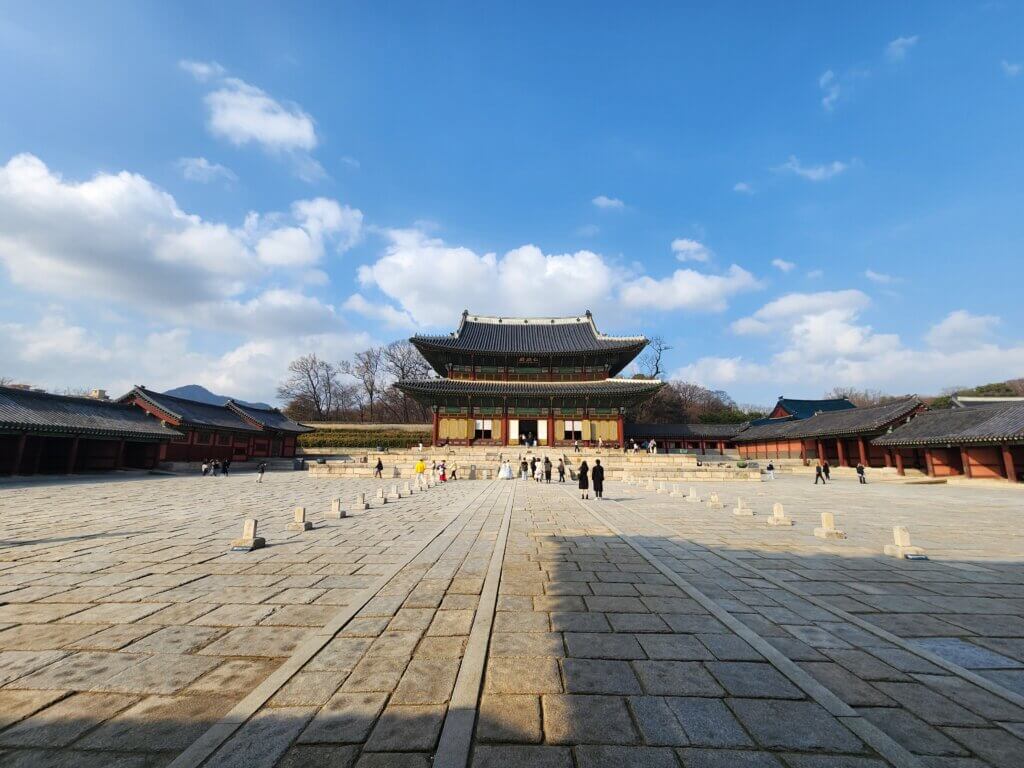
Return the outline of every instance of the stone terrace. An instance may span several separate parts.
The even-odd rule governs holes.
[[[861,768],[890,765],[959,768],[1024,765],[1024,547],[1019,529],[1024,496],[1014,489],[836,483],[822,489],[799,477],[768,483],[701,483],[698,502],[609,482],[605,500],[581,502],[571,485],[460,480],[380,506],[374,491],[406,482],[272,473],[258,486],[251,475],[57,481],[0,485],[0,766],[361,766],[615,766]],[[881,556],[895,525],[904,525],[932,560],[911,562]],[[268,547],[245,554],[227,551],[246,517],[257,517]],[[362,491],[373,505],[342,520],[325,519],[333,497],[347,506]],[[820,512],[833,512],[846,540],[815,539]],[[766,526],[773,502],[782,502],[793,527]],[[305,505],[313,530],[286,530],[297,505]],[[717,490],[724,508],[708,508],[706,496]],[[755,515],[733,515],[738,496]]]

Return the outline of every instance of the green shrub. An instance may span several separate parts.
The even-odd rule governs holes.
[[[737,461],[736,465],[737,467],[742,469],[747,467],[747,462],[745,461]]]
[[[389,448],[406,448],[415,446],[421,442],[428,444],[431,440],[431,431],[429,428],[421,431],[383,430],[319,430],[298,436],[298,446],[305,448],[373,448],[377,446]]]

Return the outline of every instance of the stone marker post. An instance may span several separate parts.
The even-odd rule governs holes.
[[[257,536],[257,531],[258,519],[245,519],[243,526],[243,530],[242,537],[231,542],[232,549],[251,551],[265,546],[265,539]]]
[[[287,530],[296,531],[304,531],[309,530],[313,527],[311,522],[306,520],[306,512],[304,507],[296,507],[294,513],[294,520],[286,526]]]
[[[723,505],[717,493],[718,492],[712,492],[709,499],[708,503],[708,507],[714,509],[722,509]]]
[[[834,514],[829,512],[825,512],[821,514],[821,527],[814,528],[814,535],[819,538],[826,539],[847,539],[847,534],[843,531],[835,528],[835,523]]]
[[[884,554],[890,556],[902,559],[911,556],[921,557],[925,556],[925,551],[919,547],[912,546],[908,529],[902,526],[895,526],[893,529],[894,543],[890,544],[884,546]]]
[[[786,516],[783,505],[780,503],[774,503],[772,510],[772,516],[767,520],[767,524],[771,526],[790,526],[794,525],[794,521]]]
[[[743,499],[738,497],[737,500],[736,506],[733,511],[734,516],[745,516],[752,517],[756,514],[753,509],[744,505]]]
[[[387,499],[385,493],[385,489],[381,486],[377,491],[377,500],[382,504],[387,504]]]
[[[346,511],[342,508],[342,503],[340,498],[336,498],[331,500],[331,508],[328,517],[332,519],[344,519],[347,515]]]
[[[695,487],[691,486],[686,500],[691,503],[700,503],[700,498],[697,491]]]
[[[356,509],[365,510],[369,508],[369,505],[366,500],[366,493],[360,493],[355,496],[354,508]]]

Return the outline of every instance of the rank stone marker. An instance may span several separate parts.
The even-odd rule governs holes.
[[[667,490],[666,482],[661,481],[663,482],[659,482],[657,489],[657,493],[664,494]]]
[[[369,508],[369,505],[366,501],[366,493],[358,493],[355,498],[354,508],[356,509],[365,510]]]
[[[790,526],[794,525],[794,521],[786,516],[783,505],[780,503],[774,503],[772,510],[772,516],[767,520],[767,524],[771,526]]]
[[[243,530],[242,537],[231,542],[231,546],[233,550],[249,551],[260,548],[265,547],[265,539],[261,537],[256,536],[258,521],[257,519],[245,519],[243,526]]]
[[[670,496],[677,497],[683,495],[678,484],[672,484],[671,489]]]
[[[686,500],[691,503],[700,503],[700,498],[697,491],[695,487],[691,486],[688,494]]]
[[[753,509],[744,505],[742,498],[737,498],[737,502],[732,514],[736,516],[745,516],[752,517],[756,514]]]
[[[708,507],[714,509],[719,509],[723,508],[723,505],[717,493],[718,492],[712,492],[709,499],[708,503]]]
[[[401,498],[397,484],[392,484],[388,497],[391,500],[397,500]]]
[[[847,534],[843,531],[835,528],[835,523],[834,514],[829,512],[825,512],[821,514],[821,527],[815,528],[814,533],[815,537],[823,539],[847,539]]]
[[[377,489],[377,500],[382,504],[387,504],[387,499],[385,493],[385,491],[383,487]]]
[[[312,523],[306,520],[306,513],[305,508],[300,506],[295,508],[293,521],[286,526],[286,529],[292,531],[304,531],[312,529]]]
[[[404,493],[407,497],[413,494],[411,483],[407,482],[404,485]]]
[[[909,558],[916,558],[927,559],[925,551],[918,547],[912,546],[908,529],[902,526],[895,526],[893,529],[894,543],[885,545],[884,550],[885,555],[902,559]]]
[[[331,510],[329,516],[332,519],[342,519],[347,516],[346,512],[342,507],[341,498],[336,498],[331,501]]]

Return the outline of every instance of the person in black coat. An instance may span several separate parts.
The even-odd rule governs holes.
[[[578,469],[578,486],[581,492],[581,499],[589,499],[589,480],[588,476],[589,472],[589,468],[586,461],[583,460]]]
[[[603,498],[604,469],[599,459],[595,460],[595,465],[591,473],[596,498],[599,499]]]

